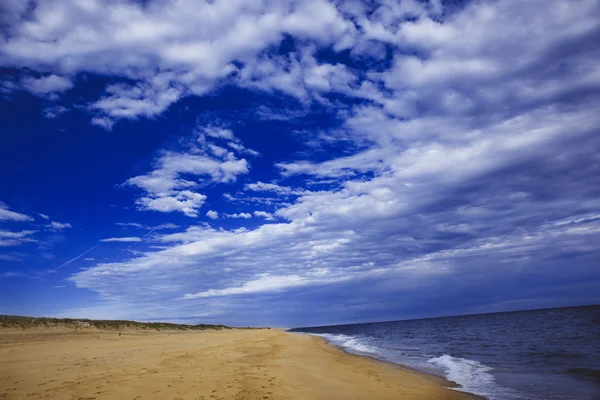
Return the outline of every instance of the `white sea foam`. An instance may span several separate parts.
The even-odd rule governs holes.
[[[477,361],[445,355],[428,359],[426,364],[434,366],[444,374],[447,379],[459,385],[455,390],[471,393],[483,396],[490,400],[518,400],[523,398],[512,390],[498,385],[491,373],[492,368]],[[377,358],[394,360],[384,356],[387,352],[383,349],[371,345],[363,338],[341,334],[320,334],[310,333],[310,335],[322,337],[332,344],[340,347],[352,353],[367,354]],[[421,363],[409,362],[405,359],[393,361],[424,371],[435,372]]]
[[[323,337],[329,342],[337,346],[339,346],[351,352],[368,353],[378,353],[378,349],[374,347],[368,345],[356,337],[340,334],[312,334],[315,336]]]
[[[491,400],[501,400],[516,399],[520,398],[516,393],[511,390],[499,386],[490,372],[491,368],[477,361],[461,358],[453,357],[449,355],[443,355],[439,357],[429,359],[428,362],[440,367],[444,370],[447,379],[460,385],[456,390],[473,393],[479,395],[484,396]]]

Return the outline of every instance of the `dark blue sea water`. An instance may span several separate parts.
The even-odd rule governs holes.
[[[348,351],[411,367],[418,370],[443,376],[459,385],[458,389],[483,396],[491,400],[600,400],[600,306],[581,307],[513,312],[402,321],[319,327],[296,328],[291,331],[315,334]]]

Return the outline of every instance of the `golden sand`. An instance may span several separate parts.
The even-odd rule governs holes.
[[[98,331],[76,332],[42,329],[24,331],[0,330],[0,399],[209,399],[321,399],[326,400],[345,399],[446,399],[451,400],[474,398],[465,394],[444,388],[445,381],[404,368],[349,354],[327,344],[320,338],[271,330],[234,330],[191,332],[154,332],[134,331],[125,333]]]

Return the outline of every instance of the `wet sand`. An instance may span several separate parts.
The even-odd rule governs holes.
[[[121,337],[116,331],[89,331],[79,332],[45,329],[21,331],[0,329],[0,399],[214,399],[321,399],[326,400],[345,399],[403,399],[454,400],[475,398],[468,395],[445,388],[448,383],[440,379],[404,368],[349,354],[327,344],[320,338],[283,332],[276,330],[234,330],[191,332],[156,332],[136,331],[124,332]]]

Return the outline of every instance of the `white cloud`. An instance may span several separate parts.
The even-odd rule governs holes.
[[[49,220],[50,218],[50,217],[44,214],[40,213],[37,214],[42,218],[46,220]]]
[[[142,240],[141,238],[137,237],[111,237],[113,238],[108,238],[100,240],[102,242],[141,242]]]
[[[255,157],[260,155],[260,153],[259,152],[245,147],[241,144],[236,142],[228,142],[227,145],[238,152],[243,154],[247,154]]]
[[[120,118],[136,118],[140,116],[152,117],[161,113],[170,105],[181,98],[181,92],[174,87],[164,86],[157,86],[149,84],[140,84],[135,86],[122,84],[114,84],[106,87],[106,96],[91,105],[92,109],[99,110],[109,117],[95,119],[93,123],[97,125],[105,127],[109,130],[112,128],[112,120]]]
[[[141,210],[149,210],[163,212],[179,211],[190,217],[197,217],[199,208],[203,205],[206,199],[205,195],[186,190],[182,190],[173,196],[163,196],[155,198],[145,197],[138,199],[136,203],[139,205]]]
[[[214,220],[219,218],[219,213],[213,210],[209,210],[206,214],[206,216]]]
[[[148,227],[148,229],[153,230],[175,229],[179,228],[179,225],[172,223],[164,223],[162,224]]]
[[[262,217],[269,221],[274,220],[274,218],[272,214],[264,211],[254,211],[253,214],[257,217]]]
[[[84,2],[50,0],[39,4],[24,17],[25,11],[18,8],[11,9],[14,16],[23,13],[20,18],[11,18],[11,33],[3,47],[3,63],[16,67],[46,71],[50,65],[65,73],[73,74],[84,72],[117,76],[137,82],[132,84],[110,84],[105,95],[91,106],[102,113],[93,123],[109,128],[113,119],[156,115],[183,96],[193,94],[202,95],[240,69],[233,62],[238,61],[251,66],[263,50],[279,43],[285,33],[325,45],[334,44],[355,28],[353,24],[343,19],[334,5],[324,0],[314,0],[298,3],[286,0],[267,4],[249,4],[243,1],[213,2],[198,3],[190,0],[179,0],[176,6],[169,2],[155,2],[143,5],[125,2],[108,7],[98,0]],[[43,90],[66,90],[71,82],[54,74],[55,78],[43,85]],[[202,21],[204,29],[197,29],[198,21]],[[47,37],[53,37],[52,43],[47,42]],[[85,21],[75,25],[73,21]]]
[[[137,186],[156,196],[161,196],[171,192],[176,189],[190,188],[198,185],[198,183],[179,177],[186,174],[206,177],[209,181],[224,183],[236,181],[236,175],[248,173],[248,169],[246,159],[221,161],[206,155],[201,155],[182,153],[167,152],[160,157],[156,162],[154,171],[147,175],[143,175],[131,178],[126,183]]]
[[[247,184],[245,186],[245,190],[261,192],[273,192],[279,195],[288,195],[301,194],[305,191],[301,190],[295,190],[290,187],[286,186],[281,186],[277,184],[271,183],[265,183],[259,181],[259,182]]]
[[[21,82],[25,89],[36,95],[47,95],[53,93],[66,91],[70,89],[74,86],[71,80],[67,78],[52,74],[50,75],[38,78],[28,77],[24,78]]]
[[[599,221],[586,217],[597,213],[597,146],[599,74],[596,41],[600,24],[600,8],[595,0],[468,2],[454,10],[445,10],[441,2],[402,1],[368,5],[357,2],[278,2],[255,4],[239,1],[198,3],[181,0],[175,8],[168,2],[120,3],[108,8],[93,0],[82,3],[44,1],[25,23],[16,23],[3,48],[2,61],[17,68],[29,68],[47,75],[47,65],[54,65],[59,75],[71,76],[86,71],[128,81],[107,86],[105,94],[91,105],[95,124],[109,128],[120,118],[154,117],[185,96],[206,94],[218,84],[232,84],[269,93],[280,92],[296,97],[300,116],[318,106],[344,122],[334,131],[311,135],[310,151],[294,153],[293,159],[277,158],[282,177],[296,187],[257,181],[223,195],[228,201],[265,202],[283,222],[229,231],[202,225],[154,238],[165,246],[116,262],[98,264],[71,277],[78,287],[92,289],[110,302],[104,311],[148,315],[209,309],[223,311],[245,306],[246,302],[219,302],[222,296],[272,294],[286,290],[313,295],[320,285],[347,284],[382,275],[376,285],[361,286],[363,305],[388,293],[404,293],[444,282],[446,289],[512,277],[548,276],[550,260],[567,258],[559,251],[590,255],[600,233]],[[136,202],[140,208],[197,216],[207,197],[200,192],[206,185],[232,183],[251,170],[242,155],[259,155],[243,146],[232,130],[219,125],[196,129],[197,141],[182,151],[163,151],[149,172],[126,181],[142,191]],[[340,292],[321,309],[349,308],[358,291]],[[332,53],[349,50],[336,64],[316,57],[322,48]],[[295,38],[292,51],[277,52],[283,37]],[[285,112],[266,112],[260,107],[257,114],[285,120]],[[321,184],[317,192],[303,189],[315,177]],[[249,212],[223,216],[250,219]],[[270,213],[255,210],[253,215],[269,219]],[[50,46],[40,38],[57,37]],[[242,197],[250,193],[272,197]],[[371,286],[379,291],[368,297]],[[481,264],[489,275],[482,277]],[[200,19],[205,29],[196,29]],[[77,19],[85,25],[68,23]]]
[[[256,279],[246,282],[241,286],[228,288],[217,290],[210,290],[193,294],[185,294],[184,299],[194,299],[208,297],[224,296],[246,294],[275,291],[302,286],[317,282],[322,283],[330,283],[334,281],[340,281],[348,279],[341,277],[335,280],[329,280],[325,282],[322,279],[314,281],[308,278],[297,275],[279,276],[273,276],[265,274]]]
[[[226,214],[222,214],[229,218],[240,219],[248,219],[252,218],[252,215],[249,213],[245,213],[241,212],[243,213]]]
[[[145,226],[141,224],[137,223],[130,223],[132,222],[126,223],[117,222],[114,224],[119,226],[126,227],[130,227],[141,228],[145,228]]]
[[[222,158],[231,158],[234,156],[228,150],[220,146],[217,146],[213,144],[207,143],[207,140],[216,139],[221,143],[236,151],[237,153],[250,155],[255,157],[260,155],[260,153],[254,150],[245,147],[239,138],[235,136],[232,130],[228,129],[211,126],[198,129],[198,136],[197,140],[199,144],[207,148],[216,156]]]
[[[12,211],[10,211],[6,205],[6,204],[0,202],[0,220],[17,221],[31,221],[34,219],[24,214],[23,214]]]
[[[72,228],[71,224],[69,223],[51,222],[48,226],[50,229],[55,230],[62,230],[68,228]]]
[[[150,210],[164,212],[179,211],[190,217],[197,217],[199,208],[204,204],[207,197],[203,194],[194,192],[190,189],[198,187],[202,182],[223,183],[231,183],[236,181],[238,175],[249,173],[247,160],[236,158],[234,154],[210,142],[215,138],[239,141],[230,130],[219,129],[210,127],[201,129],[196,141],[189,144],[187,152],[166,151],[155,161],[153,171],[145,175],[138,176],[128,179],[126,183],[144,190],[146,195],[140,198],[136,202],[142,210]],[[189,180],[192,176],[197,180]]]
[[[42,115],[44,118],[51,119],[55,119],[59,117],[61,115],[68,111],[68,108],[59,105],[55,105],[55,106],[48,107],[43,110],[42,111]]]
[[[108,131],[111,131],[113,127],[114,123],[114,121],[109,118],[105,117],[95,117],[90,120],[92,125],[98,126]]]
[[[37,240],[27,237],[30,236],[38,231],[32,230],[26,230],[15,232],[4,230],[0,230],[0,247],[7,247],[18,246],[28,242],[37,242]]]
[[[18,232],[13,232],[4,230],[0,230],[0,238],[21,238],[32,234],[36,232],[38,232],[34,230],[25,230]]]
[[[92,257],[87,257],[89,258],[84,258],[84,261],[93,261],[96,259]]]
[[[210,137],[226,139],[227,140],[233,141],[237,141],[237,139],[233,133],[230,129],[226,129],[214,127],[208,127],[204,129],[203,128],[203,133]]]

